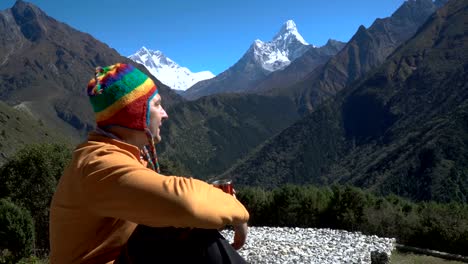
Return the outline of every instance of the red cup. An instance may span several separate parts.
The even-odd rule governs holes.
[[[228,179],[220,179],[222,180],[217,180],[210,183],[213,185],[213,186],[222,190],[226,193],[233,195],[233,189],[232,180]]]

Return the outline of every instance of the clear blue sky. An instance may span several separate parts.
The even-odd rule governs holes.
[[[238,61],[255,39],[270,41],[279,30],[284,22],[292,18],[296,24],[299,32],[308,43],[318,46],[324,45],[329,38],[347,42],[361,24],[368,28],[376,18],[389,17],[405,0],[274,0],[236,0],[232,1],[214,0],[98,0],[28,0],[52,17],[81,31],[89,33],[99,40],[114,48],[123,56],[129,56],[143,46],[155,50],[159,50],[180,65],[188,68],[194,72],[209,70],[215,74],[222,72]],[[12,7],[16,0],[0,0],[0,11]]]

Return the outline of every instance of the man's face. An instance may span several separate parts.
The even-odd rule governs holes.
[[[157,95],[153,97],[149,104],[150,120],[149,128],[154,137],[155,143],[157,143],[161,141],[160,130],[161,124],[162,126],[162,121],[168,118],[168,116],[166,112],[163,108],[161,104],[161,97],[158,93]]]

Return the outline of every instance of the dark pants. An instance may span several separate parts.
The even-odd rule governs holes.
[[[154,263],[229,263],[235,264],[240,263],[247,263],[234,249],[230,244],[217,230],[205,229],[160,228],[155,228],[139,225],[130,237],[127,244],[122,250],[120,257],[116,260],[115,264],[131,264]]]

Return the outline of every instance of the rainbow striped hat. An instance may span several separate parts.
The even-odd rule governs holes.
[[[116,125],[133,129],[145,131],[149,124],[149,102],[158,92],[157,87],[149,77],[133,66],[129,64],[118,63],[113,65],[105,67],[97,67],[96,70],[95,78],[90,80],[87,87],[87,92],[96,117],[97,126],[101,128],[105,128],[111,125]]]

